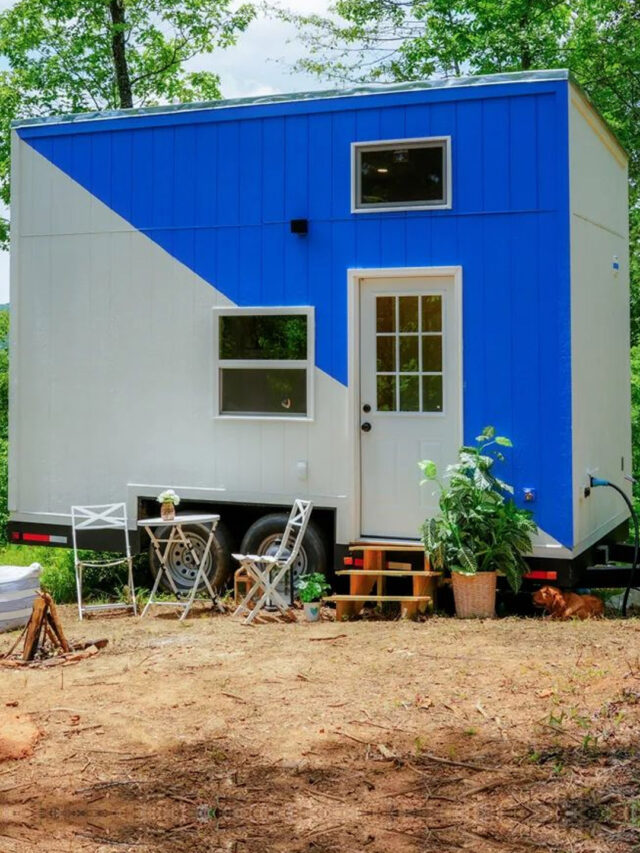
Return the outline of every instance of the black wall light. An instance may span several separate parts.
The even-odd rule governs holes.
[[[307,219],[291,219],[290,222],[290,229],[292,234],[303,235],[307,235],[309,228],[309,224]]]

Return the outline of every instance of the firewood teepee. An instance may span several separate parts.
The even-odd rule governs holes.
[[[22,657],[23,661],[30,661],[34,659],[39,650],[43,649],[48,639],[54,650],[59,649],[64,653],[70,652],[70,646],[66,638],[52,598],[47,592],[39,591],[33,605],[32,613],[25,630],[25,638]]]

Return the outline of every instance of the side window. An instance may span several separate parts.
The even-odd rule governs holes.
[[[216,414],[220,416],[276,417],[305,418],[313,416],[313,359],[314,355],[313,308],[234,308],[230,309],[214,309],[216,359],[217,363],[217,387]]]
[[[383,142],[354,143],[352,147],[352,185],[353,212],[377,212],[382,211],[449,208],[451,204],[451,190],[450,139],[445,137]]]

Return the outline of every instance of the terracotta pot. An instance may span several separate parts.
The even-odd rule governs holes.
[[[164,501],[161,505],[161,511],[160,509],[161,518],[166,521],[171,521],[175,519],[175,505],[170,501]]]
[[[491,618],[495,617],[496,584],[497,572],[480,572],[474,575],[467,576],[456,572],[452,572],[452,580],[457,618]]]
[[[310,622],[314,622],[319,620],[320,610],[320,602],[303,602],[303,604],[306,620]]]

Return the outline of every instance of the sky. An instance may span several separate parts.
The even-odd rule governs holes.
[[[295,43],[295,29],[277,20],[263,18],[253,22],[234,47],[208,56],[197,58],[191,61],[190,67],[216,71],[221,78],[223,96],[228,98],[301,91],[327,86],[315,78],[300,73],[292,74],[290,68],[301,53],[301,46]],[[330,0],[290,0],[284,4],[298,13],[326,12]],[[9,253],[0,251],[0,303],[9,302]],[[0,0],[0,10],[13,5],[13,0]]]

